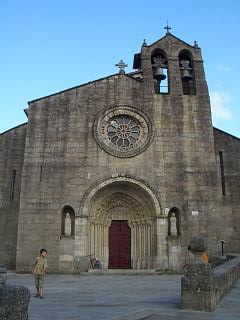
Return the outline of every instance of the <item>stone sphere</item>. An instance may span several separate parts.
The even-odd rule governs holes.
[[[189,245],[189,249],[193,252],[202,252],[206,251],[208,247],[206,238],[201,236],[194,236],[191,240]]]

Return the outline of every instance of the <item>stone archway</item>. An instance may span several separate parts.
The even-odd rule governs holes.
[[[150,194],[146,190],[135,184],[124,181],[116,181],[100,188],[94,195],[89,202],[88,213],[88,251],[96,256],[102,261],[105,268],[108,268],[109,256],[109,228],[113,220],[127,221],[128,225],[131,229],[131,268],[152,268],[153,264],[154,256],[156,256],[156,208]]]

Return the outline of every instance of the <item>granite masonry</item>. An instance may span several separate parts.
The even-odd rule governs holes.
[[[184,271],[184,275],[181,280],[181,305],[182,309],[186,309],[208,311],[214,311],[220,300],[238,280],[240,276],[240,256],[232,256],[226,257],[222,264],[214,268],[212,265],[201,259],[201,254],[207,251],[207,243],[205,238],[201,237],[192,237],[189,248],[195,256],[195,261],[186,266]]]
[[[208,241],[210,256],[219,253],[221,248],[219,240],[223,239],[228,242],[228,251],[240,252],[240,192],[240,139],[212,127],[212,123],[208,88],[205,77],[201,51],[197,44],[190,45],[168,32],[161,39],[150,45],[144,42],[139,53],[134,55],[133,72],[125,73],[125,64],[120,60],[119,73],[29,102],[25,110],[29,122],[0,134],[0,250],[1,262],[20,271],[29,271],[33,260],[42,246],[48,249],[49,272],[75,272],[86,269],[87,262],[85,257],[90,254],[97,256],[104,268],[163,269],[181,270],[188,243],[193,235],[205,236]]]

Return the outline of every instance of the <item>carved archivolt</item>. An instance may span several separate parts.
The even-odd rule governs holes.
[[[96,254],[107,267],[108,263],[108,246],[109,248],[108,229],[111,224],[112,220],[127,220],[128,224],[131,229],[131,247],[132,267],[144,268],[151,267],[151,258],[154,254],[154,246],[155,222],[154,215],[147,205],[145,206],[132,196],[123,192],[116,192],[104,198],[100,203],[96,203],[96,206],[92,207],[89,219],[89,252]]]
[[[143,197],[149,198],[153,206],[154,216],[160,216],[162,211],[160,203],[161,203],[160,195],[157,191],[153,189],[144,181],[136,178],[136,177],[117,175],[116,177],[112,177],[107,179],[97,181],[95,184],[90,187],[81,200],[80,204],[79,215],[88,217],[87,216],[91,215],[89,208],[95,201],[96,196],[105,188],[114,188],[117,184],[122,183],[133,188],[141,190],[143,193]]]
[[[99,258],[105,267],[108,267],[109,251],[109,230],[112,220],[127,220],[128,224],[131,229],[131,256],[133,268],[152,268],[152,259],[156,252],[156,217],[160,215],[161,211],[159,202],[152,190],[142,182],[130,177],[118,176],[99,183],[90,190],[86,195],[83,202],[81,211],[88,219],[88,252],[93,254]]]
[[[96,214],[98,216],[109,216],[110,213],[111,215],[111,211],[113,211],[117,214],[119,210],[119,214],[125,214],[125,211],[129,212],[129,214],[133,214],[137,217],[141,217],[144,215],[143,210],[141,206],[135,199],[128,195],[123,193],[118,192],[111,195],[98,206]]]
[[[121,192],[117,192],[109,196],[102,201],[91,213],[90,219],[93,220],[103,221],[120,220],[127,220],[132,221],[136,220],[141,221],[146,220],[149,216],[148,210],[144,210],[143,206],[135,199],[127,194]]]

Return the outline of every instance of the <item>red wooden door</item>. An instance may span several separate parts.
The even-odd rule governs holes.
[[[131,230],[128,225],[127,221],[119,220],[113,220],[109,229],[109,269],[131,269]]]

